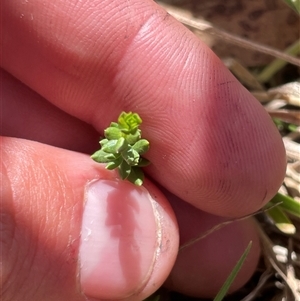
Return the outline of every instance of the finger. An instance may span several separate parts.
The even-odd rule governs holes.
[[[144,121],[143,130],[152,147],[148,157],[154,163],[148,169],[149,174],[173,193],[197,207],[212,213],[227,216],[244,215],[260,208],[275,194],[282,181],[285,171],[285,154],[281,138],[264,109],[237,81],[208,48],[152,1],[101,1],[93,0],[82,2],[70,0],[58,0],[45,3],[40,0],[30,1],[24,5],[20,2],[6,0],[3,5],[3,67],[52,102],[69,113],[93,125],[101,132],[122,110],[139,112]]]
[[[193,297],[214,298],[220,290],[222,286],[250,242],[252,242],[251,249],[236,278],[230,288],[230,292],[236,291],[244,285],[248,281],[255,271],[260,257],[260,245],[255,222],[251,219],[234,222],[222,227],[221,225],[226,219],[208,214],[195,208],[172,195],[167,194],[168,199],[170,200],[178,221],[180,232],[180,250],[175,264],[170,275],[164,285],[170,289]],[[199,239],[187,247],[186,245],[198,238]]]
[[[55,106],[48,102],[35,92],[10,75],[2,69],[0,69],[1,87],[1,101],[2,115],[0,131],[0,135],[22,138],[37,141],[55,146],[80,152],[91,153],[99,147],[98,139],[99,135],[91,126],[59,109]]]
[[[166,278],[174,263],[178,248],[178,236],[176,222],[171,208],[158,190],[151,183],[146,182],[144,187],[139,188],[126,181],[118,181],[115,174],[104,169],[102,165],[95,164],[85,155],[56,148],[34,142],[10,138],[1,138],[1,169],[3,181],[1,196],[1,264],[1,300],[75,300],[86,300],[85,296],[92,300],[142,300],[158,288]]]

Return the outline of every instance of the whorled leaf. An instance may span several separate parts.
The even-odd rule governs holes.
[[[130,133],[134,132],[139,126],[142,122],[142,120],[138,114],[136,113],[128,112],[130,113],[122,112],[119,117],[118,119],[118,123],[120,126],[120,127],[125,129]]]

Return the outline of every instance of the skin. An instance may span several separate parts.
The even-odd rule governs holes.
[[[265,110],[237,81],[214,54],[200,41],[152,1],[61,0],[45,1],[40,0],[16,1],[4,0],[1,4],[1,90],[2,114],[1,139],[1,263],[1,300],[142,300],[154,291],[165,281],[167,287],[192,296],[213,297],[251,239],[252,249],[232,289],[236,290],[250,278],[256,266],[260,252],[259,241],[254,222],[250,219],[232,224],[214,233],[177,255],[179,235],[181,245],[228,218],[240,217],[260,209],[276,192],[285,174],[285,152],[280,136]],[[99,134],[123,111],[137,111],[143,120],[142,128],[143,136],[151,142],[151,148],[146,157],[153,163],[145,170],[148,177],[154,179],[158,187],[146,179],[145,186],[156,203],[156,211],[149,210],[149,202],[139,202],[141,210],[154,218],[153,211],[159,218],[154,224],[140,220],[135,229],[140,229],[141,239],[151,233],[157,234],[157,224],[161,227],[160,247],[145,249],[139,255],[140,261],[121,252],[119,264],[133,264],[142,271],[145,254],[156,256],[145,279],[125,272],[111,263],[115,258],[101,264],[115,277],[99,276],[99,283],[109,283],[99,290],[84,283],[80,277],[80,241],[82,217],[85,211],[85,198],[91,182],[101,179],[116,181],[116,174],[93,162],[88,155],[98,148]],[[123,273],[127,284],[120,291],[118,284],[112,289],[115,279],[122,279]],[[120,185],[121,192],[137,189]],[[112,216],[120,210],[118,205],[111,209]],[[99,206],[107,205],[108,200],[103,200]]]

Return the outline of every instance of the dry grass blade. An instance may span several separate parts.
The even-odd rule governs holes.
[[[253,301],[263,288],[267,282],[273,274],[272,268],[273,267],[269,266],[260,277],[260,278],[256,287],[245,297],[240,301]]]
[[[229,33],[223,30],[217,28],[212,24],[206,21],[195,18],[189,14],[184,10],[174,7],[158,1],[157,3],[161,6],[171,15],[183,24],[198,30],[202,31],[235,45],[260,52],[278,58],[295,65],[300,67],[300,59],[294,57],[272,48],[258,43],[253,42],[238,36]]]
[[[287,62],[279,59],[275,59],[260,72],[257,77],[257,80],[262,83],[267,82],[280,70],[284,67],[286,66]],[[300,40],[299,40],[285,50],[285,54],[290,54],[294,56],[298,55],[300,51]]]
[[[287,173],[285,174],[290,177],[296,181],[298,181],[300,177],[300,173],[296,171],[298,170],[296,169],[299,169],[299,162],[294,162],[296,163],[288,164],[287,169]]]
[[[291,82],[268,90],[268,93],[270,97],[275,98],[279,98],[284,100],[289,104],[291,104],[295,106],[300,107],[300,82]]]
[[[189,241],[180,247],[179,251],[182,251],[188,247],[196,243],[214,232],[234,222],[241,221],[258,214],[263,213],[277,206],[279,204],[277,204],[269,206],[267,209],[262,209],[254,213],[244,216],[240,218],[231,219],[216,225],[216,226],[213,227],[200,235]]]
[[[264,92],[257,92],[253,93],[260,101],[266,104],[265,107],[268,112],[272,118],[276,118],[282,121],[300,127],[300,82],[292,82],[268,90]],[[300,132],[300,128],[293,127],[295,132]],[[296,150],[299,154],[298,158],[300,158],[299,150]]]
[[[292,140],[288,137],[284,137],[283,140],[285,146],[288,159],[293,160],[293,161],[300,160],[300,144]],[[298,180],[299,182],[299,177]]]
[[[246,85],[249,89],[253,90],[262,91],[264,90],[263,86],[259,83],[253,75],[249,72],[247,68],[246,68],[236,60],[231,58],[228,58],[223,60],[223,62],[230,71],[239,79],[242,84]]]
[[[262,229],[260,225],[257,226],[260,236],[262,244],[263,250],[266,256],[265,257],[270,263],[275,270],[280,276],[284,281],[292,293],[295,301],[300,301],[300,294],[298,282],[296,278],[294,277],[293,273],[287,273],[287,267],[285,266],[280,262],[278,260],[273,250],[274,249],[274,245],[273,243],[265,233]]]
[[[283,109],[279,110],[273,110],[267,109],[268,112],[272,118],[278,118],[285,122],[294,124],[300,126],[300,111],[296,110],[287,110]]]

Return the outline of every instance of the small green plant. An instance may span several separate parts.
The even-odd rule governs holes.
[[[123,112],[119,115],[118,122],[112,122],[108,128],[104,132],[105,138],[100,140],[101,148],[90,157],[97,162],[102,163],[107,163],[106,168],[112,170],[118,167],[119,175],[123,180],[127,179],[128,180],[136,185],[140,186],[143,184],[144,174],[141,168],[142,167],[146,166],[151,162],[140,156],[149,150],[149,142],[145,139],[141,139],[141,130],[138,128],[143,121],[137,113],[127,112],[129,113]]]

